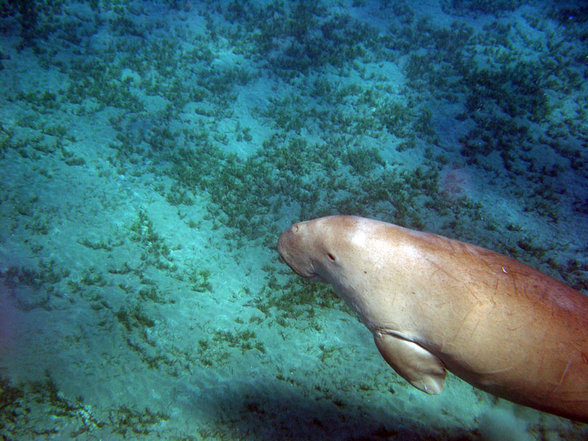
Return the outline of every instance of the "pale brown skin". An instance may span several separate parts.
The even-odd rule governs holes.
[[[352,216],[331,216],[293,225],[279,237],[278,249],[285,262],[299,275],[331,283],[336,291],[359,316],[372,333],[382,355],[395,370],[419,389],[432,394],[441,393],[446,369],[473,385],[508,400],[578,421],[588,422],[588,297],[548,276],[512,258],[469,244],[432,234],[413,231],[395,225]]]

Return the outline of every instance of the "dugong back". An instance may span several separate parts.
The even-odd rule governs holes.
[[[520,262],[490,251],[477,248],[477,260],[468,254],[469,265],[475,268],[478,275],[474,278],[475,283],[485,287],[475,293],[485,295],[486,305],[477,308],[480,326],[486,329],[468,342],[461,341],[468,333],[458,336],[454,344],[461,344],[466,354],[439,354],[450,370],[472,384],[497,395],[525,405],[580,421],[588,422],[588,297]]]
[[[412,248],[420,257],[414,261],[404,289],[425,294],[420,300],[432,306],[429,312],[421,308],[415,314],[421,322],[422,342],[429,351],[440,359],[450,371],[477,387],[512,401],[541,410],[588,423],[588,297],[527,265],[504,255],[469,244],[432,234],[415,232],[391,225],[385,229],[392,229],[393,242],[398,242],[398,235],[412,243]]]

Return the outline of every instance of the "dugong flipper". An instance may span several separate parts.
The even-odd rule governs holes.
[[[443,389],[446,369],[479,388],[515,402],[579,421],[588,422],[588,297],[521,262],[488,250],[433,234],[412,231],[395,225],[352,216],[331,216],[293,225],[279,237],[278,246],[279,254],[297,274],[331,283],[336,291],[359,316],[372,333],[381,355],[402,376],[417,388],[431,394],[439,394]]]

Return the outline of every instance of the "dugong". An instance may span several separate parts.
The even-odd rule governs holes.
[[[372,333],[379,352],[392,368],[415,387],[429,394],[438,394],[443,390],[446,369],[478,388],[520,404],[578,421],[588,422],[588,297],[556,280],[516,260],[489,250],[438,235],[410,230],[393,224],[352,216],[330,216],[293,225],[279,237],[278,250],[283,259],[297,275],[330,283]]]

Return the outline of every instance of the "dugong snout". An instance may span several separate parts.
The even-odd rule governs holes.
[[[305,243],[304,225],[300,224],[294,224],[279,236],[277,250],[284,261],[294,272],[302,277],[308,278],[312,278],[317,276],[311,261],[308,257],[309,247],[312,247],[312,243]]]

